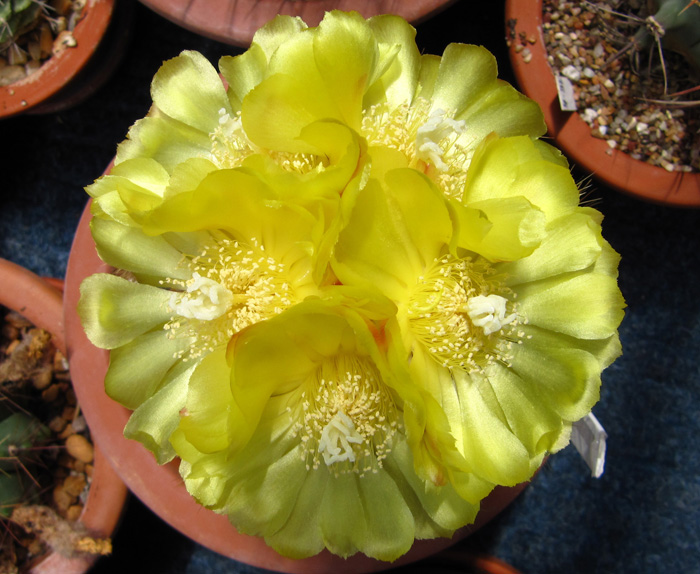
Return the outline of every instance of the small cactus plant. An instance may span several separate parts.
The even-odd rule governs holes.
[[[696,73],[700,73],[700,0],[649,0],[649,12],[652,14],[645,19],[645,25],[639,28],[632,40],[634,52],[639,53],[649,50],[657,43],[663,48],[679,53],[684,57]]]
[[[76,24],[80,20],[87,0],[0,0],[0,86],[16,82],[39,69],[44,62],[53,55],[65,49],[76,45],[72,32]]]
[[[50,431],[36,418],[23,412],[12,413],[4,409],[4,417],[0,422],[0,517],[6,518],[10,516],[14,507],[18,504],[26,501],[31,495],[31,487],[35,481],[32,475],[32,470],[35,464],[34,449],[49,437]]]
[[[17,38],[29,29],[37,19],[41,11],[44,7],[44,3],[36,0],[0,0],[0,46]]]

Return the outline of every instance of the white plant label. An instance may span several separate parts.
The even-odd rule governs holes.
[[[574,91],[572,82],[564,76],[560,75],[555,76],[557,88],[560,107],[562,111],[577,111],[577,106],[574,95]]]
[[[600,423],[592,413],[572,424],[571,441],[592,472],[592,477],[599,478],[604,473],[607,434]]]

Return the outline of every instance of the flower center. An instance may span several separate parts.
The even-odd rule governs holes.
[[[417,339],[437,362],[445,367],[473,372],[481,371],[493,361],[508,362],[508,349],[523,335],[515,330],[522,321],[509,297],[515,296],[495,279],[490,265],[483,259],[458,258],[448,255],[436,260],[426,275],[419,277],[408,303],[407,313],[410,326]]]
[[[392,440],[400,426],[398,410],[389,391],[383,383],[375,366],[368,359],[352,356],[341,356],[324,361],[319,367],[313,389],[306,388],[302,391],[294,429],[303,444],[303,457],[307,464],[307,469],[318,469],[322,461],[336,475],[353,472],[361,476],[368,472],[377,473],[391,449]]]
[[[176,314],[186,318],[210,321],[219,317],[227,311],[233,302],[233,295],[227,288],[213,280],[201,276],[195,271],[191,281],[187,283],[185,294],[175,293],[171,295],[169,303],[170,307]]]
[[[276,315],[296,302],[294,292],[285,276],[285,266],[263,252],[265,248],[254,238],[247,244],[224,237],[218,237],[198,255],[190,258],[187,263],[192,270],[192,279],[185,281],[169,279],[162,282],[177,289],[171,296],[169,305],[174,317],[164,326],[170,337],[189,337],[194,341],[189,349],[181,353],[181,357],[199,357],[228,342],[234,334],[248,326]]]
[[[433,166],[440,172],[444,173],[449,170],[449,166],[443,159],[447,154],[446,149],[457,140],[459,136],[465,132],[466,126],[464,121],[457,121],[449,117],[443,109],[435,109],[431,113],[426,122],[418,127],[415,139],[416,157]]]
[[[461,198],[472,151],[464,147],[459,141],[466,129],[464,121],[454,119],[450,113],[441,109],[431,110],[431,102],[423,98],[418,98],[410,103],[405,103],[390,110],[387,104],[377,104],[365,110],[361,130],[369,145],[388,147],[400,151],[407,157],[409,167],[425,172],[447,196],[453,198]]]

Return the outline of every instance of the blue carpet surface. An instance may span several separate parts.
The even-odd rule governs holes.
[[[594,183],[590,196],[605,216],[604,235],[622,255],[620,285],[629,307],[620,331],[625,354],[604,373],[601,400],[593,411],[609,433],[606,470],[601,479],[594,479],[572,446],[551,458],[521,497],[503,514],[458,546],[460,552],[494,555],[527,574],[592,574],[596,573],[677,574],[700,572],[700,361],[700,211],[649,204]],[[200,50],[213,62],[238,50],[198,36],[168,22],[142,6],[135,3],[131,39],[120,66],[102,89],[78,107],[51,115],[17,117],[0,123],[0,255],[45,276],[63,277],[73,234],[87,198],[82,189],[102,173],[131,124],[146,113],[150,105],[149,84],[160,63],[186,49]],[[138,563],[141,571],[154,574],[255,573],[264,571],[226,559],[187,539],[162,522],[137,500],[132,498],[114,540],[115,554],[98,562],[94,574],[123,573]],[[505,47],[503,8],[500,2],[476,3],[464,0],[418,27],[418,44],[424,52],[440,54],[448,42],[481,43],[497,55],[502,78],[513,81]],[[464,572],[468,571],[429,560],[396,570],[400,572]]]

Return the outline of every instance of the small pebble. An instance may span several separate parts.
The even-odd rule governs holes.
[[[577,82],[581,79],[581,72],[576,68],[572,65],[564,67],[561,71],[561,73],[572,81]]]
[[[68,452],[77,459],[83,462],[88,463],[92,462],[94,457],[94,449],[92,444],[84,437],[78,434],[73,434],[66,439],[66,447]]]

